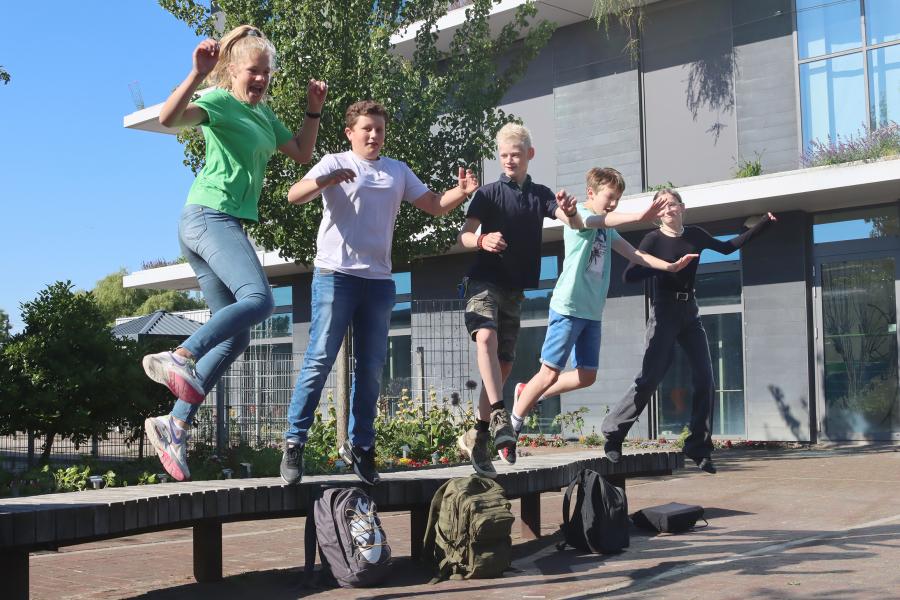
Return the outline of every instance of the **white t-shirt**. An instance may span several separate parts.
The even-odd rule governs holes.
[[[338,154],[328,154],[305,175],[303,179],[313,179],[341,168],[352,169],[357,177],[352,181],[329,187],[323,191],[323,215],[317,238],[317,251],[314,266],[370,279],[391,279],[391,249],[394,226],[402,201],[413,202],[429,190],[404,162],[383,156],[374,161],[366,160],[348,151]]]

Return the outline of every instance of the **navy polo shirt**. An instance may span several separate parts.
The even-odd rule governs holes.
[[[467,273],[470,278],[488,282],[506,288],[516,289],[537,288],[539,284],[543,218],[554,218],[557,207],[555,194],[545,186],[533,183],[530,176],[526,176],[526,180],[521,188],[504,173],[497,182],[484,185],[476,191],[466,213],[467,218],[475,218],[481,222],[481,234],[501,232],[508,247],[500,254],[479,250],[474,263]]]

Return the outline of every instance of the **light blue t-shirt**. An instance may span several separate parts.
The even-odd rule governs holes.
[[[606,228],[578,230],[567,227],[564,230],[565,257],[562,271],[555,286],[550,304],[550,308],[560,314],[580,318],[601,321],[610,282],[612,243],[619,235],[613,228]],[[577,209],[583,220],[594,214],[582,205],[578,205]]]

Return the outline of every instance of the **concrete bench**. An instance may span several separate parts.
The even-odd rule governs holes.
[[[353,474],[308,476],[297,486],[287,486],[278,477],[173,483],[44,495],[0,500],[0,573],[5,587],[4,599],[28,599],[30,552],[162,530],[193,527],[193,569],[198,583],[222,579],[222,524],[226,522],[305,516],[311,497],[315,498],[320,487],[363,486]],[[581,469],[589,468],[599,472],[614,484],[624,487],[626,478],[666,475],[685,465],[681,452],[649,452],[624,455],[620,463],[612,464],[596,450],[520,457],[515,466],[496,464],[499,473],[497,479],[509,497],[521,499],[521,537],[532,540],[540,535],[540,496],[542,492],[557,491],[567,486]],[[412,557],[420,556],[428,507],[437,488],[450,478],[468,476],[474,471],[467,465],[452,467],[383,473],[381,484],[368,490],[381,512],[410,511]]]

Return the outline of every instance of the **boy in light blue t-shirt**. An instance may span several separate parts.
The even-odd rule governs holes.
[[[611,263],[610,248],[631,262],[653,268],[673,272],[681,270],[698,255],[688,254],[672,264],[635,249],[612,228],[629,223],[651,222],[657,219],[665,208],[665,203],[655,201],[643,213],[613,213],[626,187],[621,173],[611,168],[593,168],[587,174],[587,200],[577,207],[578,215],[572,224],[579,229],[565,228],[564,233],[565,258],[562,272],[556,283],[550,304],[548,327],[541,353],[541,368],[528,383],[518,383],[515,388],[512,424],[518,437],[525,417],[540,398],[552,396],[589,386],[594,383],[599,365],[602,314],[610,282]],[[561,374],[574,347],[574,369]],[[513,463],[515,449],[511,448],[504,458]]]

